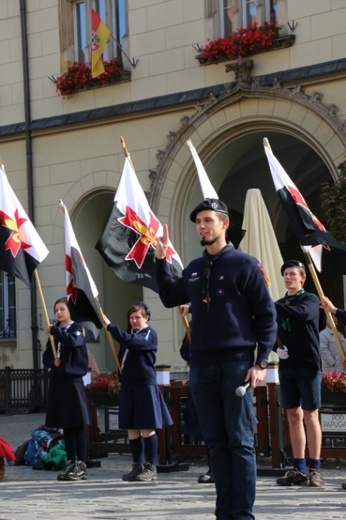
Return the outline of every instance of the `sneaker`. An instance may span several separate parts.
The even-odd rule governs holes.
[[[80,472],[81,472],[82,476],[82,480],[87,480],[87,465],[83,461],[79,461],[78,463]]]
[[[308,477],[299,471],[295,468],[292,469],[288,471],[287,471],[284,477],[279,477],[276,481],[277,484],[283,486],[302,485],[306,485],[307,481],[308,481]]]
[[[206,474],[201,474],[198,478],[198,483],[214,483],[214,478],[211,470],[210,468]]]
[[[136,477],[136,481],[147,482],[151,482],[157,480],[157,468],[149,463],[145,463],[143,471]]]
[[[74,465],[73,466],[70,471],[70,472],[67,473],[66,478],[65,480],[70,481],[86,480],[87,478],[87,474],[86,465],[84,462],[80,461],[75,461]]]
[[[321,487],[323,484],[322,478],[320,473],[318,470],[314,469],[310,469],[308,475],[308,485],[311,487]]]
[[[132,469],[129,473],[122,476],[122,480],[125,481],[135,481],[137,476],[142,473],[143,469],[143,468],[142,464],[138,463],[134,463],[132,467]]]
[[[65,468],[61,471],[60,472],[57,477],[57,480],[62,481],[67,480],[67,476],[72,470],[74,466],[74,462],[72,460],[68,460],[66,463]]]

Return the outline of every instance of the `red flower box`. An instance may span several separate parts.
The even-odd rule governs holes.
[[[231,60],[255,54],[267,50],[289,46],[294,42],[295,36],[291,35],[279,38],[279,32],[280,28],[275,21],[265,22],[262,26],[258,26],[256,22],[249,28],[241,28],[237,31],[233,32],[230,37],[220,38],[208,42],[205,46],[201,47],[201,54],[195,57],[203,64],[212,63],[227,60]]]
[[[104,62],[105,73],[93,79],[92,76],[90,64],[86,64],[81,62],[76,62],[68,68],[67,72],[57,78],[56,85],[56,89],[60,96],[70,98],[78,91],[113,83],[124,81],[128,81],[130,77],[130,73],[123,70],[119,63],[117,58],[112,59],[114,60]]]

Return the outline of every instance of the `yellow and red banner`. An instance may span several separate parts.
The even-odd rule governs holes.
[[[94,9],[91,9],[91,46],[92,52],[91,56],[92,70],[92,77],[95,78],[104,73],[105,71],[103,63],[102,56],[103,51],[111,33],[110,31],[101,19],[98,14]]]

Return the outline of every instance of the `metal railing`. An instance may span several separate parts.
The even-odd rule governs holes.
[[[15,413],[40,412],[45,411],[46,403],[46,399],[48,388],[48,371],[45,369],[12,369],[6,366],[5,369],[0,371],[0,413],[10,414]]]

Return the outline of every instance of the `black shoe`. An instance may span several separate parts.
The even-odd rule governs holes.
[[[198,478],[198,483],[214,483],[214,478],[211,470],[210,468],[206,474],[201,474]]]
[[[149,463],[145,463],[143,471],[136,477],[136,481],[145,482],[149,482],[156,481],[157,479],[157,468]]]
[[[72,460],[68,460],[66,463],[65,468],[61,471],[60,472],[57,477],[57,480],[62,481],[63,481],[67,480],[67,476],[72,470],[74,466],[74,462]]]
[[[42,470],[46,469],[45,467],[45,463],[43,461],[39,461],[37,462],[32,465],[32,469],[35,470]]]
[[[346,490],[346,482],[345,482],[343,483],[342,484],[342,489]]]
[[[86,480],[87,478],[87,472],[86,465],[84,462],[80,461],[76,461],[73,467],[70,472],[67,473],[66,478],[65,480],[70,481]]]
[[[283,486],[302,485],[306,485],[308,481],[308,477],[302,473],[300,472],[295,468],[292,469],[288,471],[287,471],[284,477],[280,477],[276,480],[277,484]]]
[[[124,481],[128,481],[132,482],[135,481],[137,476],[142,473],[143,469],[143,468],[142,464],[136,463],[134,463],[132,467],[132,469],[129,473],[122,476],[122,480]]]

